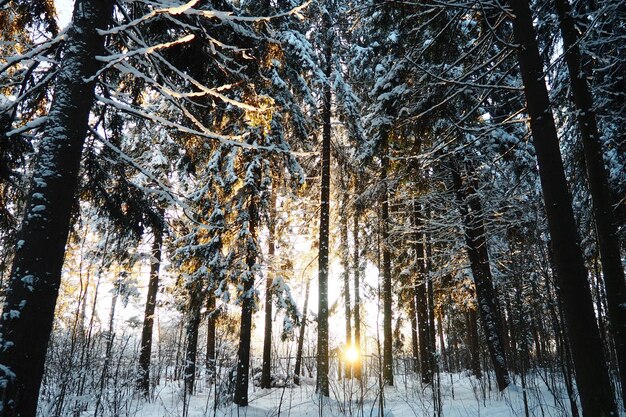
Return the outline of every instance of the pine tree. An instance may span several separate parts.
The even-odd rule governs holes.
[[[518,45],[518,58],[523,81],[534,145],[536,152],[553,252],[557,278],[559,283],[559,293],[562,298],[582,408],[584,416],[608,416],[618,414],[609,381],[600,338],[594,315],[590,291],[572,208],[571,199],[566,182],[556,129],[545,84],[541,59],[539,54],[529,1],[523,0],[509,2],[515,16],[513,23],[514,38]]]
[[[3,347],[0,357],[2,368],[2,416],[35,416],[48,341],[51,331],[65,248],[77,185],[79,165],[87,128],[89,114],[93,103],[95,81],[80,81],[91,79],[101,66],[95,57],[103,52],[104,38],[97,31],[106,29],[112,13],[112,2],[83,0],[75,3],[73,23],[64,52],[62,69],[55,82],[55,92],[46,127],[47,135],[43,138],[37,158],[17,243],[7,295],[0,320],[1,343]]]
[[[604,164],[599,132],[595,114],[593,100],[582,63],[582,58],[579,46],[580,36],[576,29],[572,10],[568,0],[554,0],[559,19],[572,94],[584,151],[589,186],[593,202],[593,209],[598,243],[606,288],[610,327],[615,346],[621,382],[623,400],[626,405],[626,311],[620,307],[626,298],[626,290],[619,246],[617,223],[612,209],[613,201]]]

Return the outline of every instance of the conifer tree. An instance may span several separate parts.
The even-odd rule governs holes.
[[[77,186],[79,165],[87,128],[88,118],[94,99],[94,76],[101,66],[95,55],[103,53],[104,37],[97,32],[106,29],[112,14],[112,2],[84,0],[75,2],[73,23],[64,52],[62,68],[55,81],[55,92],[46,127],[47,134],[42,140],[36,162],[17,243],[8,290],[0,320],[2,380],[2,416],[35,416],[48,341],[51,332],[65,249]]]

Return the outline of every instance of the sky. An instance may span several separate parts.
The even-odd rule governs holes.
[[[72,11],[74,0],[54,0],[57,12],[57,19],[61,28],[63,28],[70,22],[71,18]]]

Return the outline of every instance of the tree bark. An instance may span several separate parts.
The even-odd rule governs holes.
[[[294,383],[299,386],[300,383],[300,379],[302,359],[304,339],[306,330],[307,317],[308,307],[310,288],[310,280],[307,280],[305,291],[305,297],[303,309],[303,314],[298,341],[297,349],[296,358],[294,369]]]
[[[469,345],[470,355],[470,369],[475,377],[480,378],[482,377],[482,374],[480,364],[480,352],[478,334],[477,318],[477,314],[476,310],[472,308],[468,311],[467,316]]]
[[[510,382],[507,366],[505,349],[500,320],[501,315],[498,310],[489,261],[489,257],[484,227],[482,221],[482,208],[474,187],[464,185],[461,175],[457,170],[453,168],[452,175],[463,223],[465,234],[466,248],[475,285],[477,304],[492,364],[495,371],[499,391],[504,390]]]
[[[361,334],[360,311],[360,278],[361,270],[359,232],[359,218],[360,216],[358,211],[355,207],[353,225],[354,253],[353,261],[354,261],[353,271],[354,295],[354,346],[358,354],[358,361],[353,366],[353,374],[357,379],[361,379],[362,355],[360,345]]]
[[[251,339],[252,321],[252,317],[254,306],[254,268],[257,259],[256,240],[257,219],[258,215],[255,200],[250,200],[248,211],[249,231],[248,242],[246,242],[247,250],[246,260],[247,268],[247,273],[243,280],[242,306],[238,352],[237,357],[237,366],[235,386],[234,401],[240,408],[248,405],[248,393]]]
[[[273,270],[275,250],[276,207],[276,195],[275,190],[271,190],[270,203],[270,209],[268,230],[268,269],[266,281],[265,296],[265,319],[263,353],[262,372],[260,388],[271,388],[272,383],[271,378],[271,358],[272,336],[272,292],[274,271]]]
[[[350,288],[348,240],[347,196],[344,192],[344,197],[342,200],[342,211],[340,221],[340,237],[342,277],[343,287],[345,322],[345,328],[346,336],[345,343],[346,349],[352,347],[352,327]],[[352,363],[346,361],[344,376],[347,378],[352,378]]]
[[[428,326],[429,332],[428,343],[428,359],[431,372],[438,375],[439,370],[437,361],[436,342],[435,316],[434,311],[434,294],[432,278],[430,274],[433,269],[432,262],[432,248],[429,236],[425,233],[426,247],[426,276],[428,277],[426,283],[426,291],[428,310]]]
[[[331,156],[331,108],[332,94],[330,80],[332,73],[332,56],[333,40],[330,34],[325,46],[325,75],[328,81],[324,87],[322,117],[323,125],[321,159],[321,186],[319,256],[318,277],[319,292],[318,299],[318,332],[316,389],[319,394],[325,397],[329,397],[329,381],[328,377],[329,367],[329,355],[328,302],[329,237],[330,170]],[[330,18],[326,13],[324,17],[324,29],[328,34],[332,29]]]
[[[593,211],[605,285],[611,334],[614,342],[621,384],[622,398],[626,407],[626,309],[622,306],[626,299],[626,290],[624,280],[624,272],[621,260],[616,219],[612,207],[612,196],[604,163],[599,131],[593,105],[593,98],[583,69],[581,52],[579,47],[580,35],[576,28],[569,0],[555,0],[556,9],[559,17],[565,57],[567,63],[572,94],[582,141],[589,186],[593,204]]]
[[[419,363],[420,354],[419,353],[419,340],[418,333],[417,310],[416,295],[414,290],[411,296],[410,307],[409,316],[410,314],[411,336],[412,358],[412,368],[415,373],[419,372],[420,368]]]
[[[216,309],[216,297],[213,289],[209,286],[207,297],[207,336],[206,357],[205,364],[207,371],[209,380],[214,382],[216,375],[216,325],[218,313]]]
[[[514,12],[513,29],[515,42],[519,44],[518,57],[526,98],[532,136],[537,158],[549,230],[553,245],[554,261],[559,290],[562,299],[578,387],[584,416],[613,416],[618,415],[605,361],[600,337],[594,315],[592,300],[572,207],[572,201],[567,186],[555,123],[552,115],[533,23],[533,18],[528,0],[508,0]]]
[[[73,25],[69,31],[59,72],[55,82],[55,89],[43,139],[40,144],[17,243],[2,314],[0,318],[0,386],[1,416],[35,417],[48,342],[52,327],[70,221],[74,206],[81,155],[88,125],[88,118],[94,99],[94,81],[84,82],[96,74],[101,65],[95,57],[103,54],[104,39],[97,31],[106,29],[112,14],[112,2],[108,0],[78,0],[74,6]]]
[[[159,272],[161,259],[162,241],[163,230],[161,226],[155,226],[153,229],[153,237],[154,239],[152,247],[151,256],[152,256],[146,305],[145,304],[144,322],[143,322],[139,361],[140,373],[138,386],[145,398],[149,397],[150,388],[150,369],[152,346],[152,338],[154,318],[159,281]]]
[[[184,382],[185,390],[187,395],[192,395],[194,392],[195,377],[197,366],[197,355],[198,333],[201,317],[201,308],[203,300],[202,288],[199,282],[194,282],[189,284],[188,294],[189,298],[188,313],[186,327],[186,346],[184,372]]]
[[[381,175],[380,175],[382,186],[381,221],[382,255],[382,271],[383,281],[382,286],[383,308],[383,379],[385,384],[392,386],[394,383],[393,374],[392,306],[391,258],[389,246],[389,193],[387,179],[389,164],[389,148],[388,144],[389,136],[388,132],[383,132],[381,140]]]
[[[423,219],[419,205],[416,204],[414,208],[414,236],[415,242],[416,260],[418,267],[414,288],[417,317],[420,366],[421,374],[421,380],[423,384],[431,384],[433,375],[433,369],[431,365],[430,342],[430,338],[431,332],[429,326],[429,320],[427,294],[426,287],[426,276],[427,274],[423,227]]]

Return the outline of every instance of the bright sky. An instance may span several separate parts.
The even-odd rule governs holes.
[[[72,0],[54,0],[57,12],[57,16],[60,28],[64,28],[70,22],[74,1]]]

